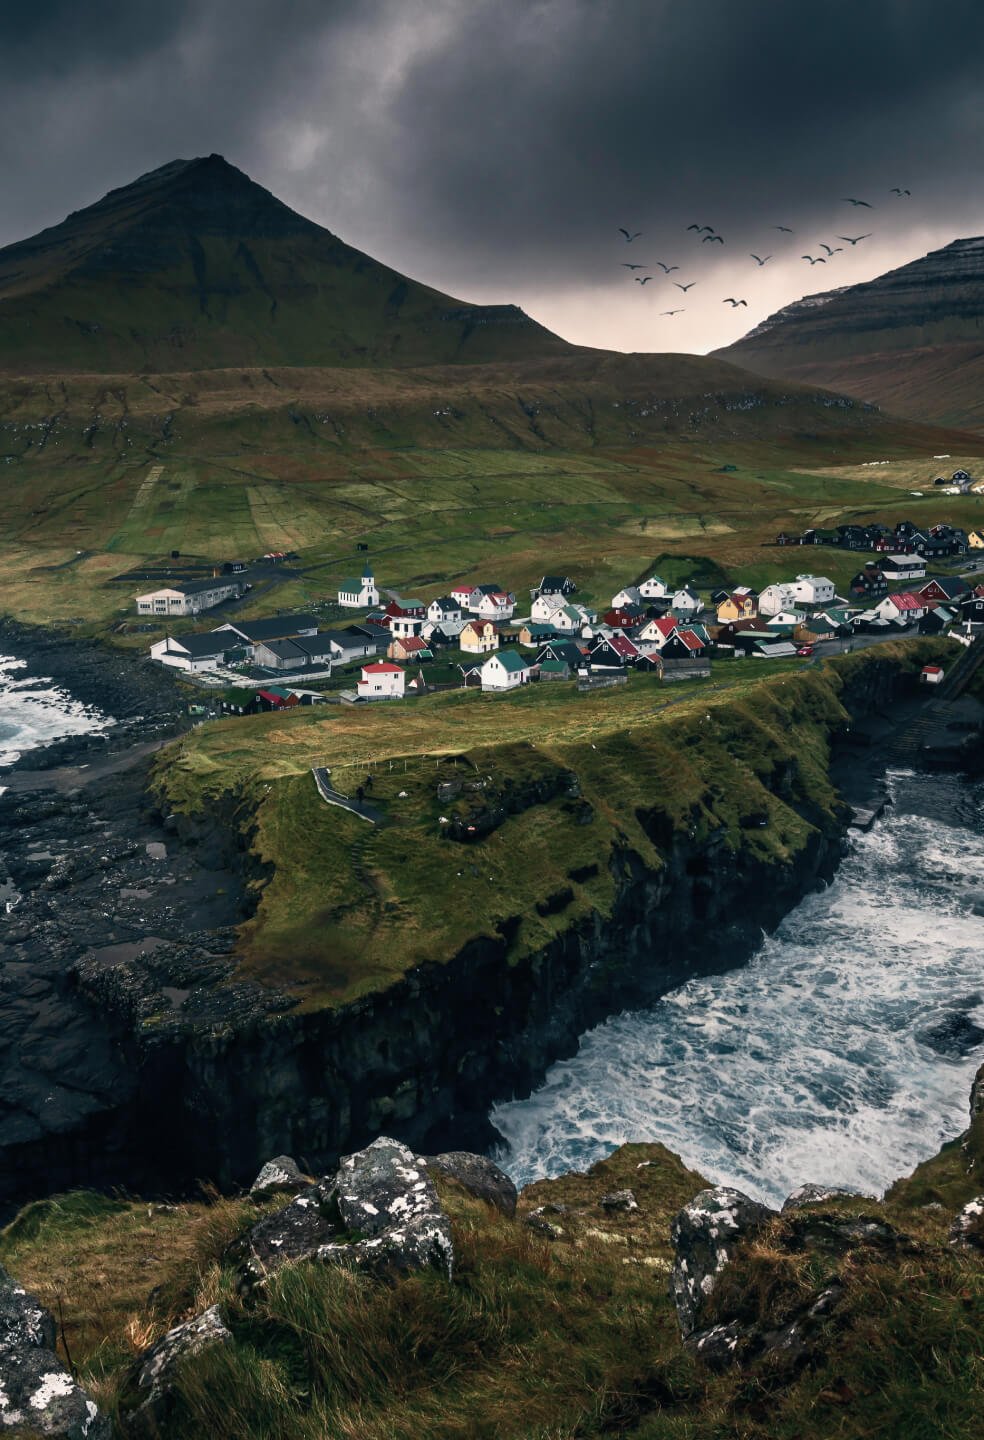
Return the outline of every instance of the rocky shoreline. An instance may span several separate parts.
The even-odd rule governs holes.
[[[88,750],[72,739],[59,745],[57,764],[81,762],[56,793],[12,793],[0,800],[0,842],[8,888],[20,898],[2,924],[5,943],[0,979],[0,1208],[71,1185],[128,1186],[150,1193],[174,1192],[204,1177],[233,1186],[257,1168],[257,1158],[288,1149],[316,1169],[384,1131],[421,1149],[484,1148],[497,1139],[486,1117],[494,1100],[531,1091],[553,1061],[574,1052],[582,1032],[620,1007],[646,1002],[703,968],[740,965],[804,894],[834,874],[850,813],[818,826],[814,843],[780,871],[709,842],[674,839],[664,871],[653,875],[628,854],[614,914],[565,932],[547,949],[515,968],[508,961],[508,940],[478,939],[446,964],[422,966],[389,989],[336,1011],[301,1012],[292,998],[239,978],[233,928],[251,912],[260,875],[249,849],[248,817],[220,807],[203,817],[161,816],[146,794],[147,759],[104,773],[79,761]],[[877,794],[881,769],[878,747],[842,749],[834,768],[852,806]],[[898,673],[878,661],[844,701],[858,720],[886,715],[898,696]],[[133,719],[152,694],[126,674],[117,693]],[[169,676],[151,723],[177,724]],[[711,959],[699,939],[711,929],[717,937]],[[61,651],[78,667],[79,641]],[[99,659],[85,673],[97,684]],[[494,1034],[484,1018],[497,1013]]]
[[[188,725],[186,706],[173,674],[138,657],[97,642],[41,627],[27,625],[0,617],[0,654],[26,662],[25,676],[49,678],[81,704],[99,711],[113,721],[104,731],[68,736],[27,752],[4,771],[38,770],[83,763],[96,755],[114,754],[136,743],[175,734]]]

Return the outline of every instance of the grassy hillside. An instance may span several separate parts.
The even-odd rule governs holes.
[[[625,688],[578,695],[572,683],[533,686],[508,698],[457,689],[398,706],[331,707],[206,723],[161,754],[154,784],[164,808],[204,814],[221,795],[234,794],[264,873],[257,914],[242,930],[242,972],[297,995],[305,1006],[335,1005],[384,987],[422,961],[448,961],[474,936],[509,934],[513,959],[536,951],[590,913],[611,914],[627,847],[655,872],[664,866],[675,831],[722,838],[725,850],[780,865],[797,855],[839,806],[826,770],[828,735],[844,716],[838,699],[842,672],[876,661],[871,651],[793,672],[780,662],[737,661],[717,666],[713,681],[663,687],[653,677],[633,676]],[[378,827],[320,801],[308,769],[328,763],[338,788],[350,795],[371,771]],[[455,843],[441,819],[483,822],[488,811],[504,812],[478,845]],[[879,649],[905,667],[921,664],[941,643],[916,641]],[[458,793],[438,793],[441,782],[452,782]]]
[[[438,367],[412,371],[289,369],[0,380],[0,460],[6,522],[0,542],[0,609],[27,619],[72,621],[96,630],[132,612],[133,585],[112,586],[112,577],[177,551],[206,560],[249,558],[270,549],[301,552],[288,580],[258,589],[248,604],[256,612],[323,599],[352,568],[357,543],[367,544],[383,586],[434,595],[456,578],[492,578],[521,591],[542,573],[545,557],[574,574],[584,592],[603,600],[660,556],[706,556],[737,578],[770,579],[789,569],[789,556],[761,548],[778,530],[856,517],[951,519],[979,525],[981,501],[903,495],[933,474],[932,455],[943,448],[978,464],[970,438],[895,422],[822,393],[755,379],[729,365],[697,357],[587,356],[503,366]],[[861,468],[861,461],[895,456],[899,470]],[[827,553],[823,563],[851,574],[851,557]]]
[[[433,1272],[386,1284],[310,1261],[287,1266],[249,1303],[237,1294],[223,1248],[258,1216],[251,1201],[209,1198],[168,1208],[80,1193],[29,1206],[0,1236],[0,1261],[62,1318],[62,1341],[83,1382],[111,1414],[127,1391],[132,1360],[171,1325],[221,1300],[235,1343],[186,1361],[163,1440],[313,1440],[330,1434],[361,1440],[595,1440],[616,1435],[638,1440],[870,1440],[977,1440],[984,1392],[979,1340],[984,1311],[984,1272],[979,1255],[952,1250],[946,1236],[952,1213],[980,1190],[967,1162],[982,1149],[979,1119],[964,1151],[956,1141],[877,1201],[840,1201],[813,1211],[834,1221],[861,1217],[897,1227],[909,1240],[902,1250],[860,1247],[847,1257],[796,1248],[786,1219],[776,1221],[731,1267],[721,1288],[749,1317],[778,1327],[793,1306],[831,1275],[839,1275],[845,1295],[806,1366],[777,1356],[713,1375],[683,1351],[668,1288],[670,1218],[707,1183],[659,1145],[626,1145],[587,1172],[536,1183],[522,1193],[516,1219],[508,1219],[446,1180],[437,1184],[452,1223],[457,1265],[452,1284]],[[602,1194],[631,1187],[640,1208],[628,1213],[603,1210]],[[531,1211],[546,1204],[555,1237],[546,1240],[526,1224]]]

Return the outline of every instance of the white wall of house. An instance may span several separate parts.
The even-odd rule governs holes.
[[[641,596],[646,599],[663,598],[670,594],[669,586],[658,576],[654,575],[643,581],[638,588]]]
[[[212,608],[227,599],[241,593],[242,585],[237,581],[223,582],[216,581],[215,587],[186,594],[179,589],[167,587],[135,597],[138,614],[166,616],[188,616]]]
[[[387,666],[383,668],[376,666],[363,666],[362,676],[357,685],[358,694],[368,699],[380,699],[403,698],[405,693],[405,673],[399,666]]]
[[[372,574],[367,572],[361,578],[361,583],[357,588],[350,585],[339,589],[338,600],[339,605],[348,608],[365,609],[372,608],[380,603],[380,595]]]
[[[698,613],[704,608],[700,599],[688,592],[684,587],[674,592],[672,598],[671,607],[678,615],[693,615]]]
[[[641,596],[641,588],[633,586],[625,586],[612,597],[611,609],[619,609],[626,605],[635,604],[639,603]]]
[[[760,592],[758,604],[759,614],[767,616],[774,615],[792,606],[796,599],[795,588],[792,583],[772,583]]]
[[[557,594],[540,595],[533,603],[531,609],[531,620],[540,623],[550,622],[555,614],[566,606],[567,601],[565,596]]]
[[[826,577],[809,574],[797,576],[792,584],[794,600],[799,603],[814,605],[831,603],[836,596],[836,588],[833,582]]]
[[[481,681],[483,690],[507,690],[517,687],[529,680],[530,670],[528,666],[520,670],[509,670],[502,662],[498,655],[491,655],[481,667]]]
[[[393,616],[390,623],[390,633],[393,638],[405,638],[419,636],[423,628],[424,622],[422,618],[417,616]]]
[[[887,555],[880,561],[880,568],[885,578],[890,581],[906,580],[925,577],[926,571],[925,560],[917,555],[907,556]]]
[[[482,618],[494,620],[506,620],[512,617],[515,609],[515,603],[510,595],[501,594],[499,595],[483,595],[472,607],[473,612]]]
[[[151,657],[166,666],[189,673],[199,673],[216,669],[221,662],[222,655],[202,657],[193,657],[180,648],[180,643],[171,637],[154,643],[150,648]]]

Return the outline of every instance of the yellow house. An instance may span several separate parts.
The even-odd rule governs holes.
[[[984,548],[984,531],[980,530],[974,530],[968,533],[968,544],[970,548]]]
[[[496,626],[491,620],[473,619],[464,626],[459,637],[460,650],[467,653],[483,654],[499,649],[499,634]]]
[[[758,614],[757,594],[746,587],[740,587],[717,605],[717,618],[720,623],[724,623],[753,618]]]

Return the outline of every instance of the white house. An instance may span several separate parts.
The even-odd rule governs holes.
[[[462,604],[452,596],[443,596],[431,601],[427,610],[427,620],[440,624],[447,621],[459,621],[463,619]]]
[[[670,594],[670,589],[660,576],[654,574],[642,582],[638,587],[639,595],[646,599],[664,598]]]
[[[371,700],[381,700],[403,698],[405,693],[405,671],[397,664],[387,661],[380,661],[361,666],[361,678],[357,684],[357,691],[360,698]]]
[[[638,638],[645,642],[655,645],[657,649],[661,649],[676,631],[678,622],[673,616],[653,618],[640,629]]]
[[[836,588],[833,582],[826,577],[809,574],[797,575],[793,583],[793,598],[795,602],[812,606],[830,604],[836,596]]]
[[[531,668],[527,660],[516,651],[504,650],[491,655],[483,664],[480,671],[482,689],[500,691],[514,688],[529,681],[531,672]]]
[[[550,622],[558,632],[568,634],[580,634],[590,622],[586,613],[579,607],[572,605],[566,605],[551,615]]]
[[[568,602],[564,595],[557,593],[546,593],[538,596],[533,602],[531,609],[531,619],[535,622],[545,623],[550,622],[555,614],[566,607]]]
[[[615,610],[620,609],[624,606],[641,604],[641,588],[629,585],[623,588],[612,597],[611,608]]]
[[[671,608],[680,618],[688,617],[698,614],[703,610],[703,604],[698,594],[688,586],[684,586],[673,593],[671,601]]]
[[[763,589],[759,594],[758,607],[760,615],[765,616],[775,615],[782,611],[792,607],[797,599],[793,582],[780,582],[771,584]]]
[[[171,585],[135,597],[138,613],[165,618],[169,616],[190,616],[211,608],[230,598],[238,598],[245,592],[246,586],[244,580],[229,576],[175,582]]]
[[[883,556],[879,562],[879,567],[887,581],[894,582],[903,582],[926,576],[926,565],[923,556],[914,555],[891,555]]]
[[[472,595],[476,587],[469,583],[454,587],[450,593],[450,597],[454,600],[464,609],[469,609]]]
[[[477,602],[472,605],[472,613],[482,618],[498,621],[503,621],[511,618],[515,610],[515,597],[511,593],[499,591],[483,594]]]
[[[238,638],[228,631],[220,631],[207,634],[191,634],[179,637],[170,636],[151,645],[150,650],[151,657],[163,665],[190,673],[198,673],[215,669],[222,661],[226,652],[235,647]]]
[[[368,609],[379,604],[380,595],[375,583],[371,568],[367,564],[361,577],[348,577],[340,582],[338,594],[338,604],[343,607],[359,609]]]
[[[393,638],[404,638],[419,637],[423,629],[424,621],[422,616],[413,614],[392,615],[390,622],[390,633]]]
[[[907,624],[920,620],[926,613],[926,604],[919,596],[907,593],[893,593],[885,597],[874,607],[874,611],[880,618],[890,621],[899,621]]]
[[[807,618],[805,612],[793,610],[781,610],[769,618],[766,622],[766,628],[779,628],[785,626],[793,626],[803,623]]]

